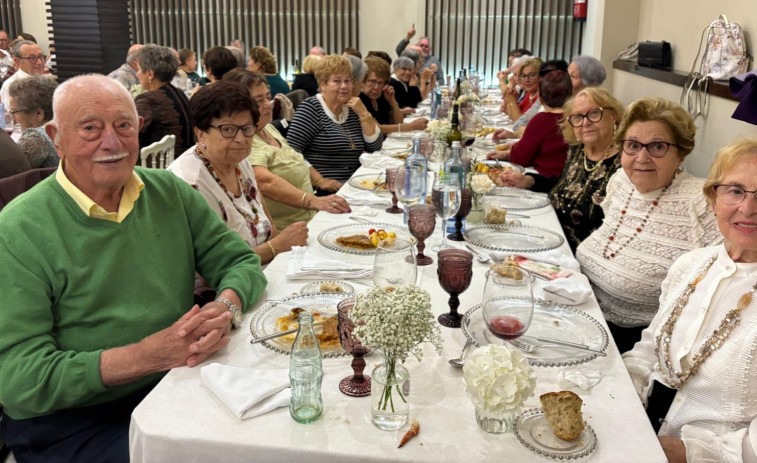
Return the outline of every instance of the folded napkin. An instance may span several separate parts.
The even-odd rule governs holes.
[[[347,201],[350,206],[391,206],[391,197],[386,195],[382,196],[378,196],[375,192],[364,190],[360,190],[356,191],[344,191],[339,194]]]
[[[302,247],[296,246],[292,248],[291,258],[288,263],[287,272],[287,277],[292,280],[303,279],[321,278],[340,279],[353,279],[370,278],[372,275],[372,261],[366,264],[349,262],[344,260],[335,260],[322,255],[318,249],[312,249],[309,247]]]
[[[359,158],[361,165],[368,168],[385,169],[391,167],[398,167],[404,165],[404,160],[394,158],[378,153],[362,153]]]
[[[520,252],[516,254],[526,257],[535,261],[544,262],[563,267],[571,270],[578,271],[580,270],[580,266],[576,259],[571,255],[564,252],[560,247],[549,251],[533,252]],[[500,262],[504,261],[508,256],[514,254],[511,252],[492,252],[491,255],[495,261]]]
[[[541,297],[548,300],[569,305],[579,305],[587,301],[593,293],[587,277],[579,273],[575,273],[567,278],[559,278],[538,284],[542,282],[538,279],[533,291],[537,297]]]
[[[267,413],[280,407],[288,406],[291,400],[291,393],[288,370],[268,370],[239,367],[214,363],[201,368],[201,379],[204,385],[236,416],[241,419],[247,419]]]
[[[567,389],[575,385],[579,386],[582,390],[588,390],[600,382],[603,376],[601,372],[597,370],[586,368],[579,368],[577,369],[563,369],[558,372],[558,380],[561,388]]]

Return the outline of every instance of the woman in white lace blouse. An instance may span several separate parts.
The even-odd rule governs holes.
[[[757,212],[757,139],[746,139],[726,146],[718,153],[703,190],[717,217],[717,225],[725,240],[725,244],[695,250],[680,257],[673,265],[662,286],[659,311],[632,351],[623,354],[624,360],[642,401],[646,403],[651,392],[658,397],[663,385],[678,390],[669,409],[652,410],[655,399],[649,400],[648,413],[665,417],[659,432],[661,443],[670,461],[709,462],[757,461],[757,389],[754,385],[757,380]]]
[[[715,218],[702,193],[703,179],[693,177],[681,168],[682,160],[693,150],[696,127],[687,112],[678,105],[662,98],[642,98],[629,105],[617,131],[615,143],[622,148],[621,169],[608,182],[605,199],[601,204],[605,216],[603,224],[577,247],[576,257],[589,280],[620,352],[629,351],[640,338],[642,329],[648,325],[657,311],[661,283],[675,259],[690,250],[718,243],[722,238],[718,232]]]

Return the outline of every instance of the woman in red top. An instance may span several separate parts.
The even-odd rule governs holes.
[[[539,58],[531,58],[522,63],[518,77],[518,84],[527,92],[520,102],[517,101],[517,93],[514,91],[510,91],[504,94],[503,98],[504,102],[504,110],[513,122],[516,120],[532,106],[538,98],[539,70],[541,66],[542,62]]]
[[[533,167],[538,173],[522,174],[507,170],[500,175],[500,180],[507,186],[526,188],[542,192],[549,192],[562,174],[568,150],[568,146],[557,123],[563,118],[562,106],[572,93],[571,77],[564,71],[556,70],[548,73],[539,80],[539,96],[544,112],[537,113],[527,126],[522,138],[507,151],[496,151],[489,154],[488,159],[503,159],[527,167]]]

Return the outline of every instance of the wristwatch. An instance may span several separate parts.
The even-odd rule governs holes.
[[[220,302],[226,305],[232,315],[231,322],[233,328],[237,328],[241,325],[242,321],[242,312],[239,306],[238,306],[233,303],[228,299],[224,297],[219,297],[214,301]]]

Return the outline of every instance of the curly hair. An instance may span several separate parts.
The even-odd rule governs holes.
[[[715,189],[715,185],[722,183],[723,177],[733,169],[736,164],[748,157],[753,156],[757,157],[757,137],[747,137],[736,140],[725,146],[718,151],[711,167],[707,178],[703,186],[703,192],[710,206],[714,203],[716,194]]]
[[[276,74],[278,73],[277,69],[276,58],[266,47],[260,46],[255,46],[249,49],[249,58],[260,64],[260,72],[267,74]]]
[[[378,78],[388,82],[390,78],[391,74],[390,66],[385,60],[378,56],[369,56],[363,61],[367,69],[366,76],[366,80],[368,75],[372,73]]]
[[[39,76],[33,76],[23,79],[14,80],[9,86],[9,94],[14,100],[17,107],[28,110],[33,110],[39,108],[43,110],[45,122],[51,120],[53,116],[53,96],[58,84],[53,76],[47,75],[41,75]]]
[[[325,84],[334,74],[345,74],[351,78],[352,78],[352,65],[348,58],[343,56],[333,54],[323,57],[316,67],[315,74],[316,79],[319,85]]]
[[[168,47],[149,44],[141,48],[138,59],[139,66],[143,73],[149,71],[153,71],[155,78],[162,82],[170,82],[176,74],[178,68],[178,64],[174,54]]]
[[[576,144],[578,141],[575,135],[574,129],[568,122],[568,118],[573,112],[575,101],[579,96],[584,96],[588,98],[596,105],[603,108],[612,110],[616,120],[615,125],[617,128],[624,115],[624,105],[612,95],[608,90],[598,87],[586,87],[580,91],[574,96],[565,102],[563,106],[563,112],[564,116],[559,123],[562,130],[564,140],[569,144]]]
[[[259,120],[259,113],[257,107],[251,98],[249,90],[240,83],[222,80],[213,84],[201,87],[190,100],[189,109],[190,119],[193,126],[205,132],[209,129],[213,119],[241,112],[249,111],[255,125]]]
[[[694,149],[695,141],[696,127],[693,120],[686,110],[679,105],[663,98],[651,97],[645,97],[636,100],[629,105],[621,122],[615,138],[616,145],[620,146],[629,128],[636,122],[643,122],[654,121],[662,123],[666,126],[673,136],[673,142],[678,148],[679,159],[683,159]]]

